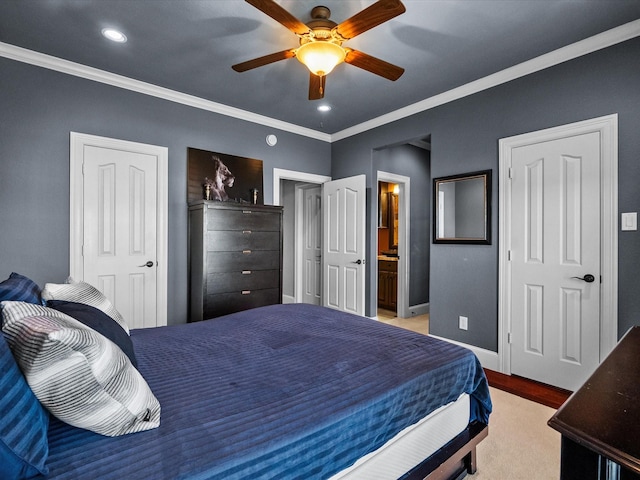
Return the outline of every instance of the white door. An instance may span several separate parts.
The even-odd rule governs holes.
[[[99,141],[85,141],[78,150],[81,158],[81,230],[81,257],[76,275],[80,279],[93,285],[109,298],[131,328],[153,327],[166,324],[166,281],[164,275],[166,268],[158,268],[159,262],[166,263],[162,230],[163,216],[158,213],[164,209],[159,203],[163,182],[160,173],[165,165],[157,158],[167,149],[107,139],[102,143],[99,136],[94,138]]]
[[[322,267],[322,212],[321,205],[322,199],[321,186],[315,185],[301,187],[303,215],[302,224],[302,303],[321,305],[322,285],[321,281]]]
[[[323,305],[359,315],[364,315],[365,293],[364,285],[365,275],[365,228],[366,206],[366,179],[365,174],[324,183],[322,200],[323,218]]]
[[[594,132],[514,148],[512,152],[510,213],[511,235],[509,267],[511,271],[511,373],[571,390],[579,388],[598,365],[600,344],[600,133]]]

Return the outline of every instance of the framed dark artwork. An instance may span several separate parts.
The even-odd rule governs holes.
[[[187,191],[188,203],[203,199],[215,201],[221,201],[256,204],[264,205],[263,188],[263,162],[260,160],[214,152],[189,147],[187,153],[188,168]]]
[[[482,171],[433,179],[433,243],[466,244],[491,244],[491,170]]]

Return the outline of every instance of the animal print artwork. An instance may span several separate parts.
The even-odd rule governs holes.
[[[233,187],[235,177],[226,165],[217,156],[213,155],[212,158],[214,173],[215,171],[213,178],[205,177],[205,199],[210,200],[226,201],[230,198],[225,189],[227,187]]]
[[[257,204],[264,204],[263,191],[263,162],[259,160],[193,148],[189,147],[187,151],[188,170],[187,187],[187,199],[189,203],[202,200]]]

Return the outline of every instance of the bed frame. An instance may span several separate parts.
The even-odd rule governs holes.
[[[476,447],[482,440],[488,436],[488,426],[478,422],[473,422],[457,436],[435,453],[401,477],[400,480],[456,480],[464,478],[467,473],[474,474],[477,469]]]

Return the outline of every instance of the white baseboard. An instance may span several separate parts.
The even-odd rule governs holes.
[[[282,298],[282,302],[283,304],[287,304],[296,303],[295,298],[294,296],[286,295],[283,294]]]
[[[424,304],[420,304],[414,305],[409,307],[408,312],[408,317],[406,318],[411,318],[412,316],[416,316],[426,314],[428,314],[430,310],[430,304],[428,303],[422,303]]]
[[[500,371],[499,366],[499,358],[498,353],[488,350],[472,345],[466,344],[459,342],[446,338],[430,334],[432,337],[458,345],[466,348],[472,351],[476,355],[480,362],[483,368],[489,369],[495,371]]]

